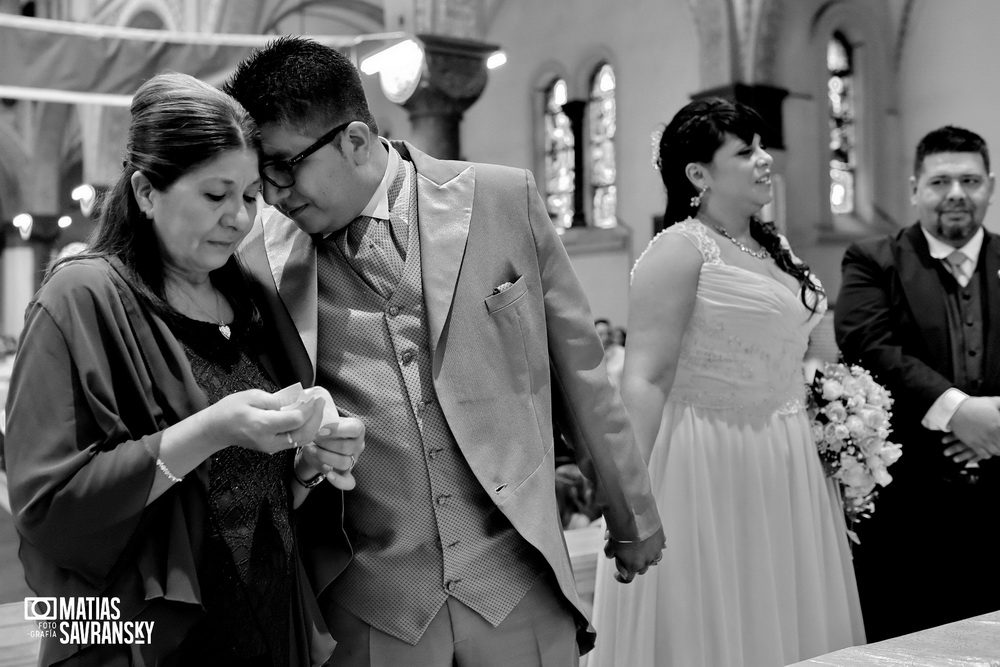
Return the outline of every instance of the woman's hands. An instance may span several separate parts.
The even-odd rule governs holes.
[[[157,457],[157,465],[164,474],[157,474],[147,497],[147,504],[161,495],[164,491],[215,453],[229,446],[236,446],[271,454],[297,446],[297,442],[308,442],[315,438],[323,420],[324,399],[314,395],[300,404],[282,410],[286,403],[279,396],[261,390],[253,389],[232,394],[163,431],[158,451],[150,453]]]
[[[317,394],[308,397],[302,402],[293,406],[287,406],[277,395],[260,390],[253,389],[235,393],[225,397],[202,412],[207,438],[218,446],[212,453],[228,446],[237,446],[267,453],[274,453],[315,439],[323,420],[324,399]]]

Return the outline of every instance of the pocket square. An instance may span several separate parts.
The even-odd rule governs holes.
[[[513,283],[509,282],[504,282],[504,283],[494,288],[492,294],[494,295],[499,294],[503,292],[512,287],[513,287]]]

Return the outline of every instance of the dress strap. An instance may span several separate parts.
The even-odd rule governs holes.
[[[707,233],[704,225],[693,218],[689,218],[671,225],[654,236],[636,261],[630,275],[630,283],[634,275],[636,268],[643,258],[658,241],[666,234],[681,234],[691,242],[699,250],[705,264],[723,264],[719,248],[714,239]]]
[[[712,264],[722,264],[720,249],[713,237],[708,234],[704,224],[693,218],[689,218],[670,227],[665,231],[681,234],[693,242],[701,254],[705,263]]]

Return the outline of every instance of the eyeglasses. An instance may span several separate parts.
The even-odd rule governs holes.
[[[307,157],[320,149],[334,139],[336,135],[348,127],[354,121],[349,121],[333,128],[308,147],[290,159],[284,160],[270,160],[261,165],[260,170],[263,179],[277,188],[291,188],[295,183],[294,168]]]

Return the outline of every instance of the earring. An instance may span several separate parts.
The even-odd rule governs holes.
[[[695,196],[691,197],[690,202],[690,207],[696,209],[700,207],[703,198],[706,194],[708,190],[708,186],[703,185],[699,193]]]

